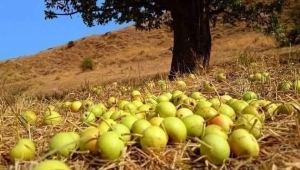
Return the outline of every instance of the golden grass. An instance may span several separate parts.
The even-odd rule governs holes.
[[[132,26],[124,29],[104,35],[94,35],[76,40],[71,40],[74,44],[68,47],[68,42],[64,45],[46,50],[34,55],[0,62],[0,169],[27,169],[34,165],[48,153],[48,141],[53,134],[63,131],[80,131],[76,126],[82,128],[87,126],[79,121],[80,114],[73,113],[61,109],[60,106],[63,101],[82,100],[89,98],[96,102],[106,102],[108,96],[117,96],[120,100],[129,98],[130,90],[137,89],[145,94],[146,90],[156,95],[166,92],[158,87],[158,80],[164,80],[169,83],[169,91],[176,89],[175,82],[168,82],[167,75],[170,66],[171,56],[169,49],[172,44],[172,34],[165,28],[148,32],[138,32]],[[300,79],[300,72],[299,47],[278,48],[274,39],[256,32],[248,31],[241,27],[233,27],[226,25],[212,29],[213,40],[211,66],[207,74],[198,73],[194,81],[186,77],[182,78],[189,86],[184,90],[188,95],[193,91],[200,91],[209,97],[227,93],[233,97],[239,98],[245,91],[250,90],[257,92],[261,98],[276,102],[284,102],[294,99],[299,102],[300,96],[299,92],[292,91],[284,92],[277,91],[276,87],[280,81]],[[294,115],[276,115],[273,120],[267,120],[263,129],[263,135],[259,140],[261,151],[259,157],[247,160],[233,157],[225,162],[223,166],[216,167],[206,162],[199,155],[196,142],[190,140],[179,146],[169,146],[160,153],[145,154],[139,147],[128,147],[122,158],[114,162],[106,162],[97,155],[90,155],[83,153],[74,153],[69,159],[63,160],[73,169],[121,169],[147,169],[151,170],[168,169],[266,169],[300,169],[299,143],[300,139],[298,129]],[[13,163],[9,160],[8,153],[10,148],[15,144],[19,137],[32,138],[37,145],[37,155],[34,160],[26,162],[22,161]],[[41,118],[44,110],[50,104],[55,105],[63,117],[62,125],[55,127],[41,125]],[[34,110],[38,115],[38,123],[31,127],[24,126],[16,119],[22,112],[29,109]],[[271,80],[265,83],[248,81],[248,74],[265,71],[270,72]],[[81,60],[89,55],[95,62],[95,70],[87,72],[81,72],[80,67]],[[210,81],[216,88],[216,92],[204,92],[202,86],[204,80]],[[221,71],[227,74],[227,82],[217,82],[214,78],[215,74]],[[103,88],[100,94],[91,93],[90,87],[99,86]],[[252,61],[260,65],[255,69],[247,68]],[[147,82],[155,82],[156,87],[152,88],[145,86]],[[113,86],[111,82],[118,82],[118,86]],[[126,87],[127,91],[122,88]]]
[[[136,75],[147,76],[169,72],[172,52],[168,49],[172,46],[173,35],[164,27],[161,29],[148,32],[136,31],[132,26],[128,28],[102,35],[94,35],[76,40],[73,40],[73,46],[68,46],[68,42],[64,45],[56,47],[43,51],[32,56],[23,57],[0,62],[0,82],[3,82],[3,87],[0,91],[19,91],[20,87],[24,88],[24,93],[28,95],[35,95],[41,93],[45,93],[49,94],[57,92],[63,89],[67,89],[79,87],[83,82],[87,80],[92,84],[120,79],[124,80],[130,78],[136,77]],[[247,50],[252,51],[262,51],[276,48],[276,42],[270,37],[265,36],[261,34],[244,30],[243,26],[235,27],[224,25],[213,29],[211,34],[215,37],[213,41],[212,58],[212,64],[231,60],[235,57],[239,55],[239,52]],[[80,67],[81,62],[86,57],[91,57],[95,63],[95,70],[82,73]]]
[[[80,114],[62,110],[60,106],[63,101],[70,100],[84,100],[88,98],[92,99],[95,103],[100,102],[106,102],[108,96],[116,96],[121,100],[125,99],[129,100],[131,90],[136,89],[140,90],[144,96],[148,90],[153,94],[158,95],[166,92],[159,88],[157,80],[166,80],[168,84],[168,92],[177,89],[175,82],[168,82],[166,78],[166,74],[162,73],[155,76],[145,77],[138,77],[136,74],[133,79],[128,79],[124,81],[118,80],[113,80],[98,85],[103,88],[100,94],[93,94],[90,89],[93,85],[88,82],[82,83],[80,88],[75,88],[71,90],[66,90],[60,94],[49,96],[40,95],[40,98],[29,97],[24,94],[14,96],[8,93],[1,96],[0,103],[1,108],[0,125],[1,129],[0,137],[1,141],[0,145],[1,165],[4,168],[19,169],[27,169],[34,165],[48,153],[48,142],[50,137],[57,132],[66,131],[79,131],[78,127],[82,128],[87,127],[79,121]],[[159,153],[144,153],[139,146],[128,146],[121,159],[113,162],[108,162],[102,159],[97,155],[92,155],[84,153],[75,153],[68,159],[63,160],[73,169],[122,169],[126,170],[137,169],[159,170],[168,169],[231,169],[235,170],[240,169],[299,169],[300,160],[299,135],[299,128],[296,122],[295,115],[300,113],[295,113],[291,115],[275,115],[273,118],[266,121],[262,130],[263,136],[258,140],[261,148],[259,157],[248,159],[230,157],[222,166],[217,167],[209,163],[199,156],[199,152],[198,145],[195,141],[189,140],[184,144],[175,146],[170,145]],[[227,93],[233,97],[240,98],[245,91],[251,90],[257,93],[261,99],[265,99],[275,102],[284,102],[294,100],[300,102],[300,93],[292,90],[287,92],[281,92],[276,90],[277,84],[284,80],[295,80],[300,78],[300,63],[288,64],[284,64],[280,63],[280,53],[273,50],[268,52],[243,51],[243,55],[233,56],[236,60],[217,63],[211,67],[207,74],[197,74],[195,80],[185,77],[182,78],[188,85],[186,89],[182,89],[187,95],[194,91],[200,91],[208,97],[211,97]],[[19,137],[23,137],[32,138],[36,144],[37,148],[37,155],[34,160],[26,162],[22,161],[14,163],[10,162],[8,155],[9,150],[15,143]],[[41,125],[41,114],[49,104],[56,106],[58,111],[63,115],[63,121],[61,125],[55,127]],[[16,117],[23,111],[28,109],[33,110],[38,114],[38,121],[37,125],[30,127],[22,126]],[[268,71],[271,76],[271,80],[265,83],[257,82],[249,82],[247,78],[252,72]],[[203,80],[208,80],[216,87],[216,91],[210,92],[203,91],[202,84]],[[217,82],[215,79],[215,74],[220,71],[225,71],[228,79],[224,82]],[[258,67],[254,70],[247,66],[253,61],[257,63]],[[153,88],[147,88],[146,83],[151,81],[155,82],[156,86]],[[117,86],[112,85],[113,81],[119,82]],[[290,51],[297,52],[297,48],[290,49]],[[48,160],[56,157],[54,156],[47,156]],[[128,91],[121,90],[125,86]]]

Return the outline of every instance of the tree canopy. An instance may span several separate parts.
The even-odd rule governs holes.
[[[50,20],[59,16],[70,16],[78,14],[82,17],[84,24],[90,27],[97,25],[104,25],[111,21],[115,21],[118,25],[129,22],[134,22],[137,29],[142,30],[150,30],[159,28],[163,24],[168,24],[174,30],[174,44],[172,61],[170,73],[181,72],[179,73],[194,72],[199,63],[198,60],[202,60],[204,68],[208,66],[210,56],[211,42],[210,27],[215,26],[218,22],[234,24],[241,21],[245,23],[250,28],[259,29],[267,33],[278,34],[280,29],[279,17],[283,10],[285,5],[285,0],[184,0],[106,0],[102,1],[98,0],[45,0],[45,18]]]
[[[45,0],[45,7],[46,5],[45,16],[46,19],[52,19],[62,15],[67,16],[71,16],[77,14],[81,15],[84,23],[85,24],[90,27],[97,25],[103,25],[114,20],[117,24],[121,24],[130,22],[134,22],[137,29],[148,30],[160,28],[160,25],[170,21],[167,12],[175,9],[184,14],[184,4],[188,4],[192,2],[191,0],[182,1],[178,0],[173,1],[171,0],[106,0],[102,1],[96,0]],[[211,22],[215,25],[219,16],[222,22],[234,24],[238,21],[244,21],[253,28],[263,27],[269,33],[275,30],[278,26],[278,21],[279,15],[282,11],[285,3],[284,0],[265,1],[253,0],[206,0],[209,5],[210,16]]]

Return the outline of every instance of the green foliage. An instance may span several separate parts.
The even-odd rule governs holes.
[[[103,2],[96,0],[49,0],[45,0],[45,7],[46,5],[45,15],[46,19],[52,19],[62,15],[66,15],[68,16],[80,13],[84,23],[88,26],[93,26],[97,24],[104,25],[111,21],[114,21],[119,24],[130,22],[134,22],[137,29],[144,30],[149,30],[159,28],[162,23],[168,23],[168,25],[172,25],[172,18],[166,13],[174,11],[184,14],[193,12],[191,11],[185,11],[186,7],[193,1],[179,1],[175,3],[170,0],[106,0]],[[215,25],[218,17],[221,17],[223,22],[234,24],[239,21],[246,22],[249,27],[257,29],[263,29],[267,33],[276,33],[280,26],[278,18],[283,9],[284,4],[284,0],[263,1],[251,0],[244,1],[240,0],[213,0],[209,1],[203,1],[204,3],[211,3],[207,6],[210,13],[210,19]]]
[[[287,12],[287,17],[288,17],[287,21],[282,28],[281,36],[277,36],[277,39],[281,46],[287,46],[291,44],[291,45],[298,44],[300,43],[300,0],[296,0],[291,6],[293,6]]]
[[[271,33],[275,32],[278,27],[279,21],[279,15],[282,13],[284,5],[285,5],[283,0],[275,0],[269,3],[266,1],[262,2],[262,1],[254,1],[228,0],[227,1],[221,0],[214,0],[211,5],[213,10],[211,10],[211,16],[214,22],[216,22],[218,16],[221,16],[223,23],[229,23],[235,25],[236,22],[241,21],[245,22],[249,28],[259,29],[263,29],[264,33]]]
[[[95,66],[93,59],[91,57],[87,57],[85,58],[84,58],[80,66],[83,72],[89,70],[93,70],[94,68],[94,64]]]

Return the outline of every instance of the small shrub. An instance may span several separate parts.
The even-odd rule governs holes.
[[[91,57],[87,57],[85,58],[84,58],[81,64],[81,68],[83,72],[87,70],[93,70],[94,68],[94,62],[92,58]]]
[[[70,48],[74,46],[75,45],[74,41],[69,41],[67,45],[67,48]]]
[[[109,33],[108,35],[108,39],[115,39],[119,36],[117,34],[113,33]]]
[[[251,54],[250,52],[244,51],[238,58],[238,63],[242,65],[247,67],[253,62],[255,62],[254,58],[255,54]]]

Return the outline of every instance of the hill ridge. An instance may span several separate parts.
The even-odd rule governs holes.
[[[88,80],[92,83],[101,83],[113,80],[118,80],[140,76],[145,76],[154,75],[160,73],[165,73],[169,71],[172,52],[168,49],[172,46],[173,40],[173,35],[166,27],[148,32],[146,31],[137,31],[131,26],[104,34],[96,35],[92,35],[69,41],[72,45],[68,47],[68,43],[44,50],[33,55],[0,62],[0,82],[3,82],[3,86],[6,91],[21,90],[28,94],[45,93],[59,91],[62,89],[73,87],[79,85]],[[236,55],[242,50],[265,50],[274,48],[276,44],[274,39],[259,33],[248,31],[241,27],[232,27],[224,24],[224,26],[215,28],[212,31],[213,42],[212,53],[212,63],[227,60]],[[82,73],[79,66],[83,58],[90,56],[96,63],[94,70]]]

